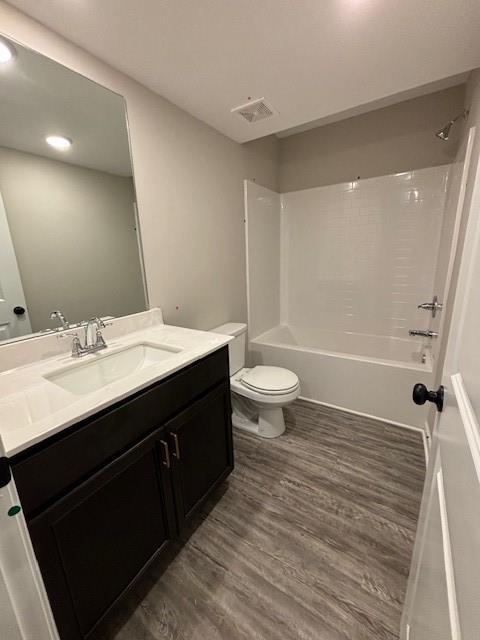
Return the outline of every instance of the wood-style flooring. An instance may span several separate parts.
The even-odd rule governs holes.
[[[424,453],[420,433],[300,401],[287,411],[287,433],[269,442],[235,430],[235,472],[204,508],[184,540],[148,572],[123,603],[111,615],[95,637],[108,640],[397,640],[424,476]]]

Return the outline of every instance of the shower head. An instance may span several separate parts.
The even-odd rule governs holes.
[[[440,139],[446,141],[448,140],[451,128],[454,123],[454,121],[453,120],[448,123],[441,129],[434,134]]]
[[[462,113],[458,115],[450,121],[443,127],[438,131],[434,134],[441,140],[446,141],[449,139],[451,128],[458,119],[462,118],[466,119],[469,112],[466,108]]]

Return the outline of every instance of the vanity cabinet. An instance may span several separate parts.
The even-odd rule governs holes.
[[[175,539],[212,489],[225,479],[233,468],[233,455],[227,349],[224,348],[59,435],[19,455],[10,462],[25,513],[33,545],[62,640],[80,640],[89,637],[99,621],[153,560],[163,552],[171,540]],[[84,449],[85,444],[95,450]]]
[[[220,483],[228,474],[233,465],[232,452],[231,429],[225,429],[225,423],[231,419],[230,398],[229,388],[223,384],[206,397],[185,410],[166,425],[172,454],[173,487],[178,525],[181,531],[194,512],[196,508],[208,493],[211,486]]]
[[[29,527],[33,544],[62,638],[85,637],[109,607],[138,574],[158,553],[172,536],[167,517],[167,498],[157,456],[159,433],[145,440],[115,460],[31,521]]]

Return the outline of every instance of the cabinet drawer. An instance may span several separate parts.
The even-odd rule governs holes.
[[[229,376],[228,349],[224,347],[182,370],[121,402],[18,455],[11,460],[12,470],[27,519],[108,462],[179,412],[196,398]]]

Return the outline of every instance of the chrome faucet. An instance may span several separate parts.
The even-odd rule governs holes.
[[[70,327],[69,323],[64,314],[59,310],[55,310],[51,312],[49,316],[51,320],[57,319],[61,322],[61,327],[57,327],[56,330],[64,329],[69,329]]]
[[[431,338],[436,338],[438,337],[438,333],[434,331],[429,330],[411,329],[409,331],[409,335],[412,336],[419,336]]]
[[[105,328],[106,325],[104,321],[97,317],[93,317],[87,321],[85,326],[84,343],[84,348],[91,350],[99,350],[105,348],[106,344],[101,333],[101,329]]]
[[[111,325],[113,322],[105,322],[101,319],[97,317],[93,317],[85,323],[81,323],[81,326],[84,327],[84,344],[80,339],[77,331],[68,331],[59,335],[58,338],[63,338],[69,336],[73,336],[72,347],[72,351],[71,356],[76,358],[105,349],[107,345],[102,335],[101,330],[107,326]]]

